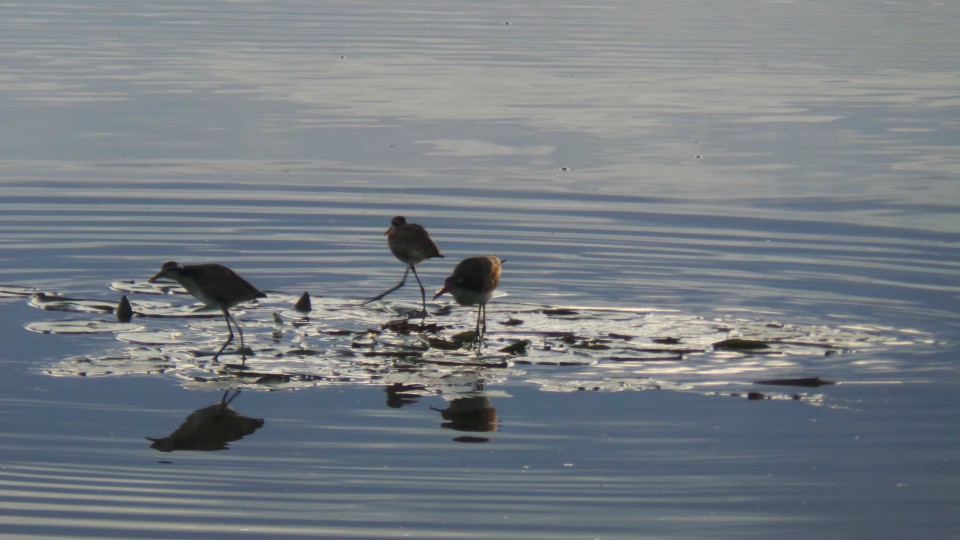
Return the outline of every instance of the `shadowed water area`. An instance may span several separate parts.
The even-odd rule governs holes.
[[[13,3],[0,16],[0,338],[0,537],[7,538],[791,538],[951,538],[960,532],[960,417],[957,358],[960,329],[960,67],[959,6],[936,2],[844,2],[369,3],[365,2]],[[232,309],[249,349],[242,363],[237,339],[215,363],[211,358],[226,337],[225,320],[170,281],[147,282],[167,260],[226,264],[268,295]],[[506,260],[481,350],[468,344],[477,309],[432,296],[460,259],[490,253]],[[445,255],[416,267],[429,295],[424,318],[415,279],[378,303],[362,301],[396,284],[404,272],[382,235],[396,214],[426,227]]]

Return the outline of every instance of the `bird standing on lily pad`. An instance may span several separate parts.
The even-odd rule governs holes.
[[[421,294],[423,315],[426,316],[425,291],[416,270],[416,265],[430,258],[444,258],[438,247],[425,228],[418,224],[408,222],[404,216],[396,216],[391,221],[391,225],[384,234],[387,238],[389,248],[395,257],[406,265],[403,277],[396,286],[362,303],[366,304],[378,300],[404,286],[408,273],[412,271],[419,285]]]
[[[151,284],[161,278],[171,279],[177,282],[193,296],[208,307],[220,309],[224,316],[229,334],[227,339],[213,357],[214,363],[234,338],[232,322],[240,336],[240,351],[245,365],[246,353],[242,329],[234,317],[230,314],[229,309],[248,301],[267,296],[243,278],[227,267],[217,264],[182,265],[171,260],[163,264],[159,272],[148,280]]]
[[[449,292],[457,303],[464,306],[477,305],[478,307],[475,333],[478,344],[482,344],[482,340],[486,330],[486,305],[492,299],[494,290],[498,287],[500,281],[502,260],[496,256],[481,256],[463,259],[455,268],[451,276],[446,279],[443,287],[435,294],[434,299]]]

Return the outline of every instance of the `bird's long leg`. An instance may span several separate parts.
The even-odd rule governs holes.
[[[415,277],[420,288],[422,301],[422,315],[425,320],[426,315],[425,296],[425,290],[413,264],[408,266],[413,273]]]
[[[478,305],[477,317],[476,321],[475,330],[475,334],[478,339],[479,339],[481,327],[480,323],[481,319],[482,305]]]
[[[399,283],[394,287],[386,291],[363,302],[361,305],[365,305],[371,302],[379,300],[383,298],[389,294],[395,291],[404,286],[406,280],[411,266],[408,266],[405,270],[403,277]]]
[[[487,309],[486,308],[486,304],[481,305],[483,311],[482,320],[482,335],[485,336],[487,330],[486,321],[486,313]]]
[[[480,304],[478,307],[476,324],[475,331],[475,336],[476,344],[478,351],[482,345],[483,339],[483,334],[485,331],[485,323],[483,329],[481,326],[481,319],[484,309],[484,305]]]
[[[242,358],[242,363],[245,367],[246,350],[242,328],[239,323],[233,315],[230,315],[230,317],[233,321],[234,326],[235,326],[240,337],[240,347]]]
[[[234,333],[231,324],[231,317],[227,308],[222,308],[223,313],[226,321],[229,334],[227,339],[220,348],[215,354],[212,359],[214,363],[217,361],[219,356],[232,341],[234,338]]]

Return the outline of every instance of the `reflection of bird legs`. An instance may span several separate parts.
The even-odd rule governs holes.
[[[230,404],[240,393],[240,389],[235,389],[233,395],[228,398],[229,393],[230,394],[231,390],[224,390],[224,393],[220,401],[219,406],[222,410],[227,408]]]
[[[371,302],[379,300],[404,286],[407,278],[410,271],[412,271],[418,283],[421,293],[423,315],[426,316],[425,297],[425,290],[413,264],[409,264],[406,268],[403,276],[400,282],[392,288],[382,293],[363,302],[361,305],[365,305]]]

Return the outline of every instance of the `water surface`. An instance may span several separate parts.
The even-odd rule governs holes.
[[[3,312],[0,535],[27,537],[635,538],[640,537],[953,537],[957,530],[957,369],[960,220],[957,7],[949,3],[739,2],[722,7],[697,2],[509,3],[198,2],[133,6],[120,2],[73,4],[51,1],[9,4],[0,20],[0,98],[0,308]],[[447,257],[419,267],[427,288],[438,287],[459,258],[492,252],[507,259],[500,295],[492,305],[487,353],[424,351],[421,337],[382,327],[420,302],[414,286],[364,309],[358,302],[397,283],[403,268],[389,255],[382,233],[396,213],[428,227]],[[167,260],[226,263],[271,295],[237,312],[254,352],[246,371],[206,361],[224,336],[222,318],[192,314],[190,297],[146,288],[143,282]],[[230,407],[264,426],[226,443],[229,450],[158,452],[145,437],[162,438],[235,387],[244,389]],[[441,339],[473,325],[470,309],[430,304]],[[768,351],[721,351],[712,345],[731,336],[768,340]],[[756,380],[817,378],[837,384],[814,387],[757,385]],[[139,316],[120,326],[110,311],[126,293]],[[295,313],[291,303],[306,290],[315,301],[312,313]],[[532,342],[524,357],[498,351],[521,338]]]

